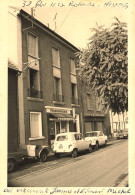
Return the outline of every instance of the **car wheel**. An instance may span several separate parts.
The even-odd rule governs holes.
[[[12,172],[15,168],[16,163],[15,160],[11,159],[9,159],[8,162],[8,172]]]
[[[60,158],[61,157],[59,153],[55,153],[55,157],[58,158]]]
[[[95,149],[98,150],[99,148],[99,144],[100,143],[96,142]]]
[[[41,162],[45,162],[47,159],[47,155],[46,151],[43,150],[40,155],[40,160]]]
[[[104,146],[106,147],[107,146],[107,142],[106,140]]]
[[[72,158],[76,158],[77,156],[77,150],[75,148],[72,152]]]
[[[89,145],[88,152],[91,153],[92,151],[92,147],[93,146]]]

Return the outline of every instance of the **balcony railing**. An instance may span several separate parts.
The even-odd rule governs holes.
[[[71,100],[72,104],[78,104],[78,99],[77,99],[74,97],[72,97]]]
[[[42,98],[42,92],[34,89],[28,89],[28,97],[37,98],[43,99]]]
[[[56,101],[60,102],[64,102],[64,96],[62,95],[53,94],[53,100]]]

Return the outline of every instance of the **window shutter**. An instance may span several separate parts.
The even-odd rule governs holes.
[[[56,67],[60,67],[59,58],[59,53],[58,49],[57,49],[53,47],[52,48],[52,59],[53,65],[58,66]]]
[[[71,73],[75,74],[76,73],[75,68],[75,60],[72,58],[70,58],[70,63],[71,69]]]
[[[28,36],[28,54],[32,55],[33,57],[37,57],[36,44],[36,36],[34,36],[30,34]]]

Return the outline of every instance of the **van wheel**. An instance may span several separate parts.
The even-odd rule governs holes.
[[[9,159],[8,162],[8,172],[12,172],[15,168],[16,163],[15,160],[11,159]]]
[[[96,142],[95,149],[98,150],[99,148],[99,144],[100,143]]]
[[[43,150],[40,155],[40,161],[43,162],[47,161],[47,155],[46,151]]]
[[[92,147],[93,146],[89,145],[88,152],[91,153],[92,151]]]
[[[72,152],[72,158],[76,158],[77,156],[77,149],[74,149]]]

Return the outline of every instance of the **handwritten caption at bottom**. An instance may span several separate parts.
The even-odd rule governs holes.
[[[59,187],[51,188],[44,188],[40,189],[36,188],[15,188],[11,187],[9,188],[5,188],[3,191],[3,192],[12,194],[17,193],[29,193],[29,194],[33,193],[38,194],[46,194],[50,195],[59,194],[102,194],[106,192],[108,194],[117,194],[115,193],[122,194],[129,194],[131,193],[131,189],[126,187],[127,188],[107,188],[109,189],[103,188],[98,189],[86,188],[57,188]]]

